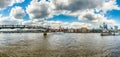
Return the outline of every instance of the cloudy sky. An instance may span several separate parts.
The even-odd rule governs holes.
[[[50,26],[54,28],[61,26],[67,28],[67,27],[72,28],[78,28],[85,27],[92,28],[96,28],[103,23],[105,23],[111,26],[118,25],[120,24],[120,0],[0,0],[0,25],[17,25],[39,25]]]

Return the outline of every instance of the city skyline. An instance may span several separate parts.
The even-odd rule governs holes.
[[[1,0],[0,3],[0,25],[4,24],[9,25],[16,24],[33,25],[42,25],[44,20],[44,25],[48,25],[54,27],[60,27],[57,25],[62,25],[64,27],[78,28],[82,27],[86,27],[90,28],[97,27],[103,23],[106,23],[111,26],[118,25],[119,27],[120,15],[120,0],[88,0],[63,0],[65,1],[57,0]]]

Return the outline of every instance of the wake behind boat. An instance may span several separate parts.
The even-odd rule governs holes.
[[[117,33],[111,32],[109,33],[101,33],[101,36],[119,36],[120,34],[120,33]]]

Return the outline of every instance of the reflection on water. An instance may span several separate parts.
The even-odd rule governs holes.
[[[42,36],[44,35],[41,33],[19,33],[9,34],[5,33],[4,35],[4,33],[2,34],[1,32],[0,37],[0,57],[119,57],[120,55],[120,36],[107,36],[101,37],[100,34],[91,34],[93,33],[89,34],[90,33],[86,34],[82,34],[78,33],[79,34],[73,33],[50,33],[46,36]]]

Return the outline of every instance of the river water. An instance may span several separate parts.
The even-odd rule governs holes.
[[[100,34],[98,33],[81,33],[83,34],[79,33],[49,33],[47,34],[49,35],[45,36],[44,37],[42,33],[1,33],[0,36],[0,57],[120,57],[120,36],[100,36]]]

